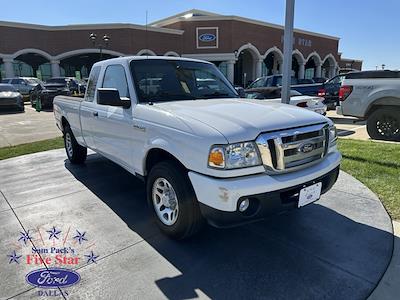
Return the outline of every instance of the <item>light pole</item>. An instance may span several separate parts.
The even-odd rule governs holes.
[[[284,51],[283,64],[282,87],[282,93],[281,91],[282,99],[282,103],[289,104],[290,98],[290,90],[291,76],[292,62],[293,40],[294,11],[295,0],[286,0],[285,28],[284,29]]]
[[[100,60],[102,60],[103,47],[104,48],[106,48],[107,47],[110,40],[110,38],[108,35],[104,34],[104,35],[102,38],[102,42],[98,44],[96,44],[97,36],[95,33],[91,33],[89,36],[89,40],[90,39],[92,43],[94,48],[98,47],[100,52]]]

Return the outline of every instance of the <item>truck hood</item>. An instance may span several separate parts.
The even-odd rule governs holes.
[[[268,101],[245,99],[234,99],[218,99],[196,100],[166,102],[156,103],[157,107],[174,115],[190,125],[192,120],[197,120],[213,128],[221,133],[231,143],[249,140],[254,140],[261,132],[272,131],[309,125],[325,122],[330,123],[329,119],[308,110],[280,103],[268,103]]]

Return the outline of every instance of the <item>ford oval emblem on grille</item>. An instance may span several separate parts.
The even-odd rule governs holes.
[[[206,34],[203,34],[199,36],[199,40],[203,42],[210,42],[215,40],[216,38],[217,37],[213,34],[209,33],[204,33]]]
[[[47,288],[68,287],[74,285],[80,281],[80,275],[73,270],[66,269],[60,268],[50,268],[46,269],[45,268],[32,271],[26,275],[26,280],[30,285],[42,288]]]
[[[310,143],[305,143],[307,144],[304,144],[298,148],[298,151],[304,153],[308,153],[312,151],[313,149],[314,151],[314,144]]]

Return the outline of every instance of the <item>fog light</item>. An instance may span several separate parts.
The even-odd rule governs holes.
[[[244,212],[249,206],[250,203],[248,198],[247,198],[243,200],[239,203],[239,210],[240,212]]]

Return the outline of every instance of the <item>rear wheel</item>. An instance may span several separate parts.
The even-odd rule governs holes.
[[[171,161],[165,161],[155,165],[151,170],[147,182],[147,196],[149,204],[153,210],[157,225],[163,233],[172,238],[177,239],[184,239],[194,234],[199,231],[204,223],[200,211],[196,197],[190,182],[184,170]]]
[[[395,109],[382,108],[375,111],[368,117],[367,122],[367,129],[369,136],[373,139],[393,141],[400,141],[400,109],[395,108]]]
[[[86,160],[87,154],[87,148],[82,146],[78,144],[72,132],[71,128],[67,125],[64,130],[64,142],[66,153],[70,162],[73,164],[81,164]]]

